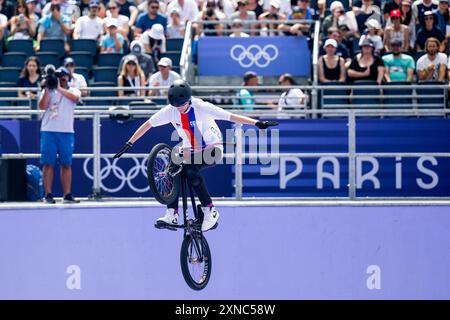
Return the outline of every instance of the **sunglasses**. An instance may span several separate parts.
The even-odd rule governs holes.
[[[76,66],[72,63],[68,63],[70,64],[66,64],[66,67],[72,67]]]
[[[113,6],[115,7],[109,7],[110,10],[114,10],[118,8],[119,7]]]
[[[435,19],[431,16],[427,17],[425,17],[424,20],[431,20]]]
[[[131,65],[135,66],[137,64],[134,62],[128,62],[127,65]]]
[[[151,9],[159,9],[159,6],[150,6]]]

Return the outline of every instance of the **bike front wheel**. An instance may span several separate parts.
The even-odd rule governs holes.
[[[156,200],[162,204],[167,205],[175,201],[178,196],[180,185],[180,180],[179,176],[172,177],[169,173],[169,169],[171,165],[171,147],[163,142],[153,147],[149,155],[149,158],[147,166],[147,175],[150,188]]]
[[[205,237],[199,234],[200,235],[189,235],[184,238],[181,249],[180,256],[181,267],[184,278],[189,287],[195,290],[201,290],[205,288],[209,281],[211,275],[212,263],[210,249]]]

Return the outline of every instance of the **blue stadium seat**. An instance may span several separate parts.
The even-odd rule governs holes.
[[[88,39],[77,39],[71,41],[71,51],[76,52],[81,51],[85,51],[90,52],[93,58],[97,55],[97,42],[96,40]]]
[[[412,97],[413,92],[411,88],[393,89],[388,86],[401,85],[410,86],[411,82],[395,81],[393,82],[386,83],[383,89],[383,105],[392,105],[388,107],[406,107],[411,105],[413,101],[411,95]],[[392,98],[393,94],[394,95],[403,97],[397,98]]]
[[[0,91],[0,97],[3,98],[17,98],[17,91],[13,90],[11,91]],[[12,100],[13,99],[7,99],[3,100],[0,100],[0,106],[4,106],[8,107],[13,106],[17,104],[17,102]],[[7,88],[15,87],[17,83],[13,82],[5,82],[1,81],[0,83],[0,87],[4,88],[9,87]]]
[[[107,82],[117,78],[117,73],[118,71],[117,67],[95,67],[93,71],[93,75],[95,83],[96,82]]]
[[[53,52],[57,53],[58,57],[61,58],[65,55],[64,44],[64,40],[60,39],[42,39],[40,43],[40,51],[43,52]]]
[[[42,69],[44,69],[47,64],[51,64],[55,66],[57,69],[60,65],[60,59],[57,53],[55,52],[47,52],[41,51],[36,53],[36,57],[38,57],[40,64]]]
[[[24,53],[20,52],[6,52],[1,56],[2,66],[7,67],[17,67],[22,68],[27,57],[28,56]]]
[[[73,58],[75,62],[75,65],[80,67],[84,67],[88,69],[92,69],[93,63],[93,58],[92,54],[88,51],[71,51],[69,55],[69,57]]]
[[[33,42],[31,39],[19,39],[15,40],[10,40],[8,43],[8,51],[11,52],[19,52],[24,53],[28,56],[30,56],[34,55]]]
[[[75,73],[82,74],[85,79],[87,83],[90,77],[89,74],[90,73],[88,68],[84,67],[82,67],[76,66],[75,69]]]
[[[358,86],[369,85],[373,85],[377,86],[377,85],[376,81],[368,81],[363,80],[359,81],[356,81],[352,84],[355,86],[353,90],[352,95],[351,104],[355,106],[356,105],[360,106],[373,105],[377,105],[381,103],[380,99],[374,98],[366,98],[368,99],[360,98],[352,98],[355,97],[362,97],[367,95],[378,96],[381,98],[380,90],[378,88],[376,89],[372,89],[358,88]]]
[[[113,90],[114,91],[90,91],[90,96],[93,97],[111,97],[117,96],[117,91]],[[85,100],[86,105],[94,106],[97,105],[113,105],[115,104],[115,100],[109,99],[105,100],[95,100],[97,101],[91,100]],[[93,87],[113,87],[118,86],[116,82],[109,81],[111,82],[93,82],[88,86]]]
[[[444,103],[446,96],[447,91],[440,88],[420,88],[416,90],[419,97],[417,100],[419,107],[426,108],[444,108]],[[417,83],[429,86],[441,86],[445,84],[445,82],[435,81],[420,81]],[[436,95],[440,97],[428,97],[432,95]]]
[[[98,66],[111,67],[118,67],[120,63],[121,59],[123,55],[119,53],[102,53],[98,55],[98,60],[97,64]]]
[[[171,59],[172,61],[172,65],[175,66],[179,66],[181,56],[181,52],[173,51],[168,51],[165,53],[161,54],[161,57],[167,57]]]
[[[179,51],[181,52],[182,50],[184,39],[180,38],[181,39],[170,39],[170,38],[166,40],[166,50],[169,51]]]
[[[0,82],[7,82],[14,83],[14,85],[15,87],[18,79],[21,71],[21,68],[15,67],[1,67],[0,70]]]

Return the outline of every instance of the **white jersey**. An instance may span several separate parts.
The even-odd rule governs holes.
[[[192,98],[190,106],[186,113],[181,113],[174,107],[169,105],[161,109],[148,120],[151,126],[155,127],[171,123],[177,131],[178,135],[182,138],[182,148],[189,148],[195,152],[200,151],[211,146],[216,146],[223,150],[223,140],[222,135],[215,121],[216,120],[225,120],[230,121],[231,113],[210,103],[197,98]]]

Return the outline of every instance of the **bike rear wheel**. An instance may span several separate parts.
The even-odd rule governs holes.
[[[189,235],[184,238],[181,249],[180,255],[180,259],[183,276],[188,286],[194,290],[201,290],[205,288],[209,281],[211,275],[212,263],[210,249],[205,237],[201,235]]]
[[[179,176],[173,177],[168,173],[171,162],[171,147],[163,142],[154,146],[149,155],[149,158],[147,166],[147,175],[150,188],[156,200],[162,204],[166,205],[172,203],[178,196],[180,185],[180,180]]]

